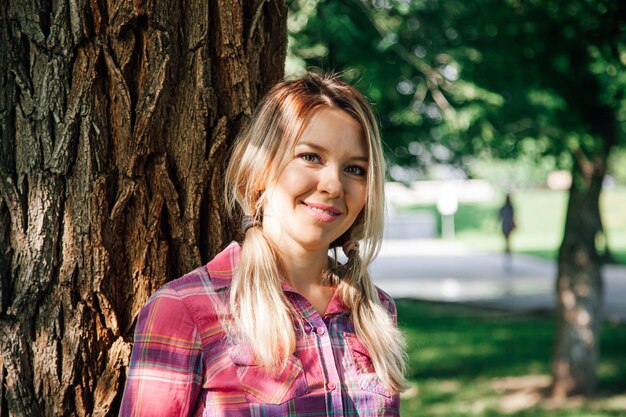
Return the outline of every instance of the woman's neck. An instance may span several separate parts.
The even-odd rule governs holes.
[[[292,251],[281,252],[283,271],[288,282],[298,293],[308,300],[321,316],[324,314],[333,294],[333,288],[323,281],[324,270],[328,267],[328,251],[301,252]]]
[[[284,277],[291,286],[299,292],[305,293],[308,289],[322,285],[322,281],[323,272],[328,266],[328,251],[318,251],[314,252],[289,250],[287,251],[281,251],[281,257]]]

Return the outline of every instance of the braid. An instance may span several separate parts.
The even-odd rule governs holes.
[[[403,337],[395,325],[386,308],[382,305],[378,292],[371,279],[358,249],[358,244],[354,247],[349,239],[343,246],[348,259],[344,267],[344,275],[340,285],[340,293],[343,303],[351,312],[351,316],[357,336],[368,348],[375,368],[384,385],[394,392],[398,392],[406,389],[406,381],[404,377],[404,353],[405,345]]]

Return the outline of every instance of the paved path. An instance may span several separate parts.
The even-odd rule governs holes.
[[[469,249],[457,243],[438,240],[386,240],[379,256],[369,268],[375,283],[393,296],[455,302],[474,303],[500,308],[518,310],[549,310],[554,308],[554,289],[556,274],[556,262],[514,253],[508,266],[504,255],[497,253],[487,253]],[[607,319],[626,320],[626,266],[608,266],[604,267],[605,293],[604,314]]]

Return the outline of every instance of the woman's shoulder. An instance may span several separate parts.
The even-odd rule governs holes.
[[[206,264],[193,270],[178,278],[168,282],[157,290],[154,296],[174,292],[181,298],[186,298],[198,292],[206,292],[207,289],[213,289],[214,286],[212,278],[208,272]]]
[[[377,286],[374,287],[376,288],[378,295],[379,299],[384,308],[388,311],[394,316],[396,315],[396,307],[394,299],[387,293],[381,289]]]
[[[165,299],[172,300],[172,304],[177,304],[193,311],[208,304],[223,304],[226,292],[230,287],[232,276],[232,272],[238,261],[239,246],[235,243],[231,243],[228,247],[213,258],[210,262],[191,271],[181,277],[168,282],[159,288],[150,298],[146,306]]]
[[[205,266],[197,268],[181,277],[168,282],[154,292],[142,309],[143,314],[156,314],[158,311],[160,314],[173,315],[181,317],[188,314],[195,319],[197,318],[195,313],[199,310],[198,306],[202,305],[209,306],[207,302],[216,291],[206,270]]]
[[[231,282],[234,269],[238,263],[241,249],[238,243],[232,242],[205,265],[198,267],[179,278],[173,280],[167,283],[158,290],[157,293],[162,292],[174,291],[178,293],[183,297],[187,295],[193,294],[199,290],[205,293],[208,289],[209,292],[218,291],[228,288]]]

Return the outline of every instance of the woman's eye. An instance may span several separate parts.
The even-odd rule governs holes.
[[[352,175],[359,176],[365,176],[367,171],[363,168],[359,166],[350,166],[346,168],[346,172],[347,172]]]
[[[320,163],[321,161],[320,157],[318,155],[311,153],[303,153],[299,155],[298,156],[298,157],[308,162],[315,163]]]

